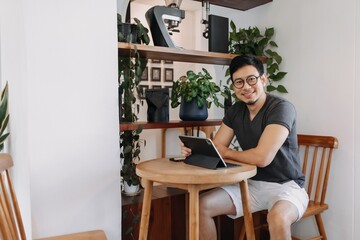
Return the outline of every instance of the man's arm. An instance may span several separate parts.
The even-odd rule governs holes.
[[[224,124],[222,124],[217,133],[214,139],[214,143],[223,158],[251,164],[261,167],[264,167],[270,164],[274,158],[276,154],[285,141],[290,131],[285,127],[279,124],[271,124],[266,127],[260,138],[258,145],[254,148],[247,150],[243,151],[239,151],[228,148],[234,136],[233,130]]]

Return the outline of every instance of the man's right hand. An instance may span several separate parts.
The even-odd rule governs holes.
[[[185,147],[183,143],[181,143],[181,149],[182,155],[186,157],[190,155],[191,155],[191,149],[186,147]]]

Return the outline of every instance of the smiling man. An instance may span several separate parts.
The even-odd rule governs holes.
[[[268,81],[261,61],[252,56],[236,56],[230,64],[230,73],[234,91],[239,101],[229,108],[213,141],[223,158],[255,165],[258,167],[257,174],[248,181],[252,211],[269,210],[267,218],[271,239],[291,240],[291,224],[300,219],[306,209],[308,202],[308,195],[303,187],[305,179],[301,171],[297,147],[296,118],[296,112],[294,106],[287,100],[265,92],[265,87]],[[227,215],[232,218],[237,218],[243,215],[239,184],[234,184],[203,193],[200,197],[200,239],[207,240],[216,239],[216,230],[213,217],[220,215]],[[242,150],[239,151],[229,148],[230,142],[236,137]],[[183,146],[182,151],[185,156],[191,155],[191,150]]]

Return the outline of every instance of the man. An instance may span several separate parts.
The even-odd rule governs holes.
[[[228,110],[214,139],[214,143],[223,158],[255,165],[258,167],[256,175],[248,181],[250,194],[251,208],[253,212],[265,209],[269,210],[267,218],[271,239],[291,240],[291,224],[300,219],[306,209],[308,202],[308,195],[303,187],[305,178],[301,172],[297,148],[296,115],[294,106],[289,102],[279,97],[266,93],[264,89],[268,81],[261,61],[252,56],[236,56],[230,64],[230,74],[236,96],[240,101],[236,103]],[[216,230],[213,217],[225,214],[234,219],[243,215],[239,184],[234,184],[229,186],[214,189],[204,193],[200,197],[200,239],[207,240],[216,239]],[[231,150],[229,146],[235,135],[243,151]],[[190,149],[183,147],[182,151],[185,156],[192,154]]]

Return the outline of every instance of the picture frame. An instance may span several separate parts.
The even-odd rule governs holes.
[[[173,68],[165,68],[165,82],[173,82],[174,76],[174,72]]]
[[[148,79],[148,67],[146,67],[143,72],[141,76],[141,80],[143,81],[147,81]]]
[[[152,59],[151,62],[154,63],[161,63],[161,60],[157,59]]]
[[[161,78],[161,68],[157,67],[153,67],[151,70],[151,81],[153,81],[160,82]]]

